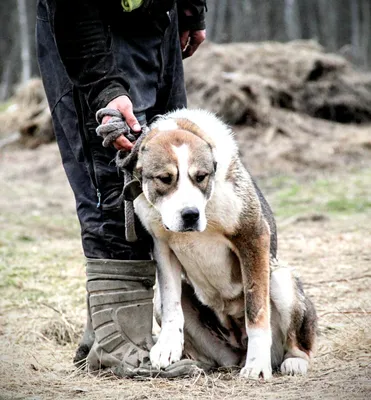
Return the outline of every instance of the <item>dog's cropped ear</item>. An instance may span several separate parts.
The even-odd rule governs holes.
[[[119,170],[123,170],[125,167],[125,158],[126,158],[128,154],[126,151],[122,150],[118,150],[116,154],[115,161],[115,163],[117,167]]]
[[[146,142],[148,135],[152,132],[145,128],[136,140],[134,145],[130,152],[125,151],[120,149],[116,154],[115,162],[117,167],[121,170],[127,170],[132,172],[136,169],[138,162],[140,149],[142,149],[142,144]]]
[[[177,118],[176,121],[177,124],[180,129],[185,130],[194,134],[202,139],[208,143],[212,146],[214,145],[211,140],[211,139],[197,124],[186,118]]]
[[[135,165],[133,165],[133,174],[138,180],[142,181],[142,159],[144,154],[147,150],[148,144],[153,137],[157,134],[158,134],[158,129],[155,128],[147,132],[140,142],[138,141],[135,145],[133,150],[137,150],[136,151]]]
[[[175,120],[179,128],[183,130],[188,131],[199,137],[207,143],[214,154],[215,146],[215,145],[211,137],[204,132],[198,125],[191,121],[185,118],[180,118]]]
[[[140,153],[138,153],[138,157],[137,158],[136,163],[133,170],[133,175],[136,180],[140,182],[142,182],[142,164],[140,156]]]

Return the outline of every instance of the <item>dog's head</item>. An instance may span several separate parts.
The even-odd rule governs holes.
[[[152,130],[142,142],[139,151],[135,174],[141,181],[144,194],[146,198],[160,213],[164,227],[168,230],[176,232],[201,231],[205,230],[207,223],[205,210],[207,202],[211,197],[214,186],[216,164],[213,153],[213,145],[209,138],[194,124],[187,120],[176,120],[168,124],[169,129],[160,126]]]

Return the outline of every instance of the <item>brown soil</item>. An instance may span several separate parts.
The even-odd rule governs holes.
[[[254,383],[243,381],[233,372],[223,371],[181,380],[155,379],[140,381],[91,376],[75,370],[71,362],[84,321],[84,271],[77,226],[67,227],[49,222],[57,214],[69,220],[74,212],[73,200],[62,171],[56,146],[52,144],[33,150],[20,150],[1,154],[1,178],[5,185],[1,200],[2,215],[1,222],[3,234],[0,247],[4,252],[3,260],[5,265],[13,260],[31,271],[31,277],[20,275],[13,289],[3,288],[0,339],[0,399],[89,399],[180,399],[203,398],[230,399],[237,398],[293,399],[299,397],[305,399],[369,399],[371,394],[371,323],[370,290],[371,279],[370,256],[371,238],[366,220],[371,214],[316,217],[307,216],[279,220],[279,244],[281,257],[297,268],[305,283],[305,289],[315,303],[320,318],[318,352],[311,370],[307,377],[284,377],[277,375],[270,383]],[[31,298],[27,291],[36,288],[44,292],[44,300]],[[55,268],[63,268],[63,279],[58,285],[54,285]],[[40,225],[27,219],[35,214],[46,219]],[[24,216],[17,225],[9,226],[15,213]],[[23,238],[35,234],[38,238],[35,242],[25,243]],[[7,256],[7,251],[16,254]],[[274,200],[274,192],[269,196]]]
[[[236,399],[371,399],[371,264],[370,207],[360,212],[351,212],[316,214],[315,201],[308,199],[306,212],[299,215],[287,208],[278,220],[280,257],[296,268],[304,281],[305,289],[315,304],[319,315],[318,351],[311,370],[306,377],[284,377],[277,375],[268,383],[243,381],[232,371],[219,371],[209,375],[201,373],[193,378],[177,380],[150,379],[138,381],[91,375],[73,368],[72,359],[84,322],[85,275],[78,227],[74,213],[74,201],[62,169],[56,144],[47,144],[33,150],[5,147],[0,150],[0,178],[2,185],[0,200],[0,399],[66,400],[80,398],[90,400],[103,399]],[[256,94],[257,104],[233,94],[237,104],[247,105],[239,116],[239,107],[233,107],[223,116],[240,123],[234,127],[244,160],[255,176],[259,176],[263,187],[273,176],[285,174],[304,186],[309,179],[323,175],[336,177],[340,192],[348,189],[342,185],[349,177],[371,167],[371,124],[343,124],[316,118],[299,103],[305,96],[290,83],[293,109],[278,107],[263,98],[259,93],[280,93],[283,102],[288,87],[274,80],[278,73],[286,75],[284,66],[290,70],[300,86],[307,77],[309,67],[320,75],[310,81],[319,85],[321,76],[332,77],[334,72],[345,71],[347,75],[335,79],[348,81],[353,74],[351,67],[334,56],[329,61],[318,47],[299,45],[289,51],[305,54],[303,63],[295,65],[275,56],[280,68],[260,67],[262,72],[266,71],[265,81],[249,76],[225,75],[230,80],[249,80],[249,88]],[[215,82],[219,79],[211,70],[223,54],[220,47],[212,47],[206,61]],[[200,105],[222,112],[224,108],[214,109],[214,105],[230,103],[203,99],[200,104],[194,91],[190,95],[191,105]],[[245,50],[235,47],[231,54],[241,54],[240,66],[246,62]],[[263,50],[252,44],[248,49],[265,54],[271,51],[267,43]],[[275,205],[277,192],[270,187],[267,199]],[[259,62],[251,57],[250,66],[259,69]],[[356,101],[367,98],[367,94],[357,92]],[[370,104],[366,102],[362,112],[364,117]],[[320,104],[330,104],[323,95]],[[365,196],[371,198],[370,188]],[[359,79],[369,79],[358,74]],[[316,64],[320,58],[322,67]]]

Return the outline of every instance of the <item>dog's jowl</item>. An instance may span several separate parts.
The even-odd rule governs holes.
[[[184,109],[165,115],[151,125],[150,131],[141,143],[134,175],[140,181],[143,191],[134,201],[135,212],[154,239],[155,255],[158,264],[155,306],[157,317],[161,325],[161,332],[150,354],[151,364],[157,368],[164,368],[184,356],[200,361],[209,366],[241,366],[241,376],[249,379],[270,378],[275,368],[286,374],[305,374],[313,355],[316,335],[316,315],[313,305],[305,295],[300,282],[291,269],[278,260],[275,222],[269,206],[250,175],[240,161],[237,146],[230,129],[216,117],[204,111]]]

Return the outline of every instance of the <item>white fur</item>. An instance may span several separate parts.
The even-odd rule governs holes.
[[[161,266],[158,270],[157,278],[160,294],[162,307],[161,324],[161,331],[157,341],[150,351],[150,358],[152,366],[156,368],[165,368],[174,362],[179,361],[182,355],[184,340],[183,328],[184,324],[184,318],[181,306],[181,266],[167,244],[159,240],[155,240],[155,257],[157,261]]]
[[[271,359],[271,351],[272,337],[271,330],[267,329],[247,328],[248,340],[248,349],[246,363],[240,374],[241,377],[256,380],[262,375],[265,380],[269,380],[272,376]]]
[[[177,124],[175,123],[177,122],[172,119],[168,119],[160,118],[160,119],[156,121],[152,126],[151,124],[151,130],[152,128],[156,128],[160,131],[165,131],[174,130],[178,128]]]
[[[223,299],[233,299],[241,293],[242,289],[242,282],[232,283],[230,269],[225,266],[232,264],[231,242],[218,232],[213,232],[209,230],[202,233],[195,232],[183,234],[170,234],[168,244],[187,273],[187,277],[191,282],[200,301],[205,304],[215,309],[220,314],[226,311],[227,306],[231,309],[229,311],[233,316],[233,302],[230,302],[226,305]]]
[[[206,211],[207,218],[210,228],[218,226],[223,228],[224,233],[232,234],[240,222],[240,218],[244,203],[243,199],[235,193],[232,183],[225,181],[217,175],[215,181],[213,195],[207,204]]]
[[[151,125],[151,129],[156,128],[160,130],[169,130],[169,124],[168,120],[171,120],[184,118],[190,120],[198,126],[205,132],[210,132],[215,148],[214,156],[218,166],[215,177],[224,180],[230,161],[238,152],[238,147],[233,137],[233,133],[231,129],[213,114],[204,110],[198,109],[188,110],[190,109],[180,109],[173,112],[169,113],[164,117],[157,120]]]
[[[285,359],[284,361],[281,365],[281,373],[285,375],[304,375],[306,374],[308,369],[309,363],[308,361],[302,358],[292,357]]]
[[[285,336],[291,322],[291,316],[295,298],[294,287],[292,279],[292,270],[288,267],[284,267],[273,270],[271,274],[270,287],[270,295],[272,300],[275,304],[280,315],[280,323],[282,331]]]
[[[163,223],[169,229],[176,232],[182,230],[183,226],[183,221],[181,215],[182,210],[187,207],[196,208],[200,214],[197,231],[201,231],[205,230],[207,221],[206,220],[205,209],[207,200],[199,189],[193,184],[189,178],[189,149],[187,145],[183,145],[179,147],[173,146],[173,150],[177,157],[178,161],[178,171],[179,175],[178,180],[178,188],[175,192],[168,196],[164,197],[157,207],[161,215]]]

